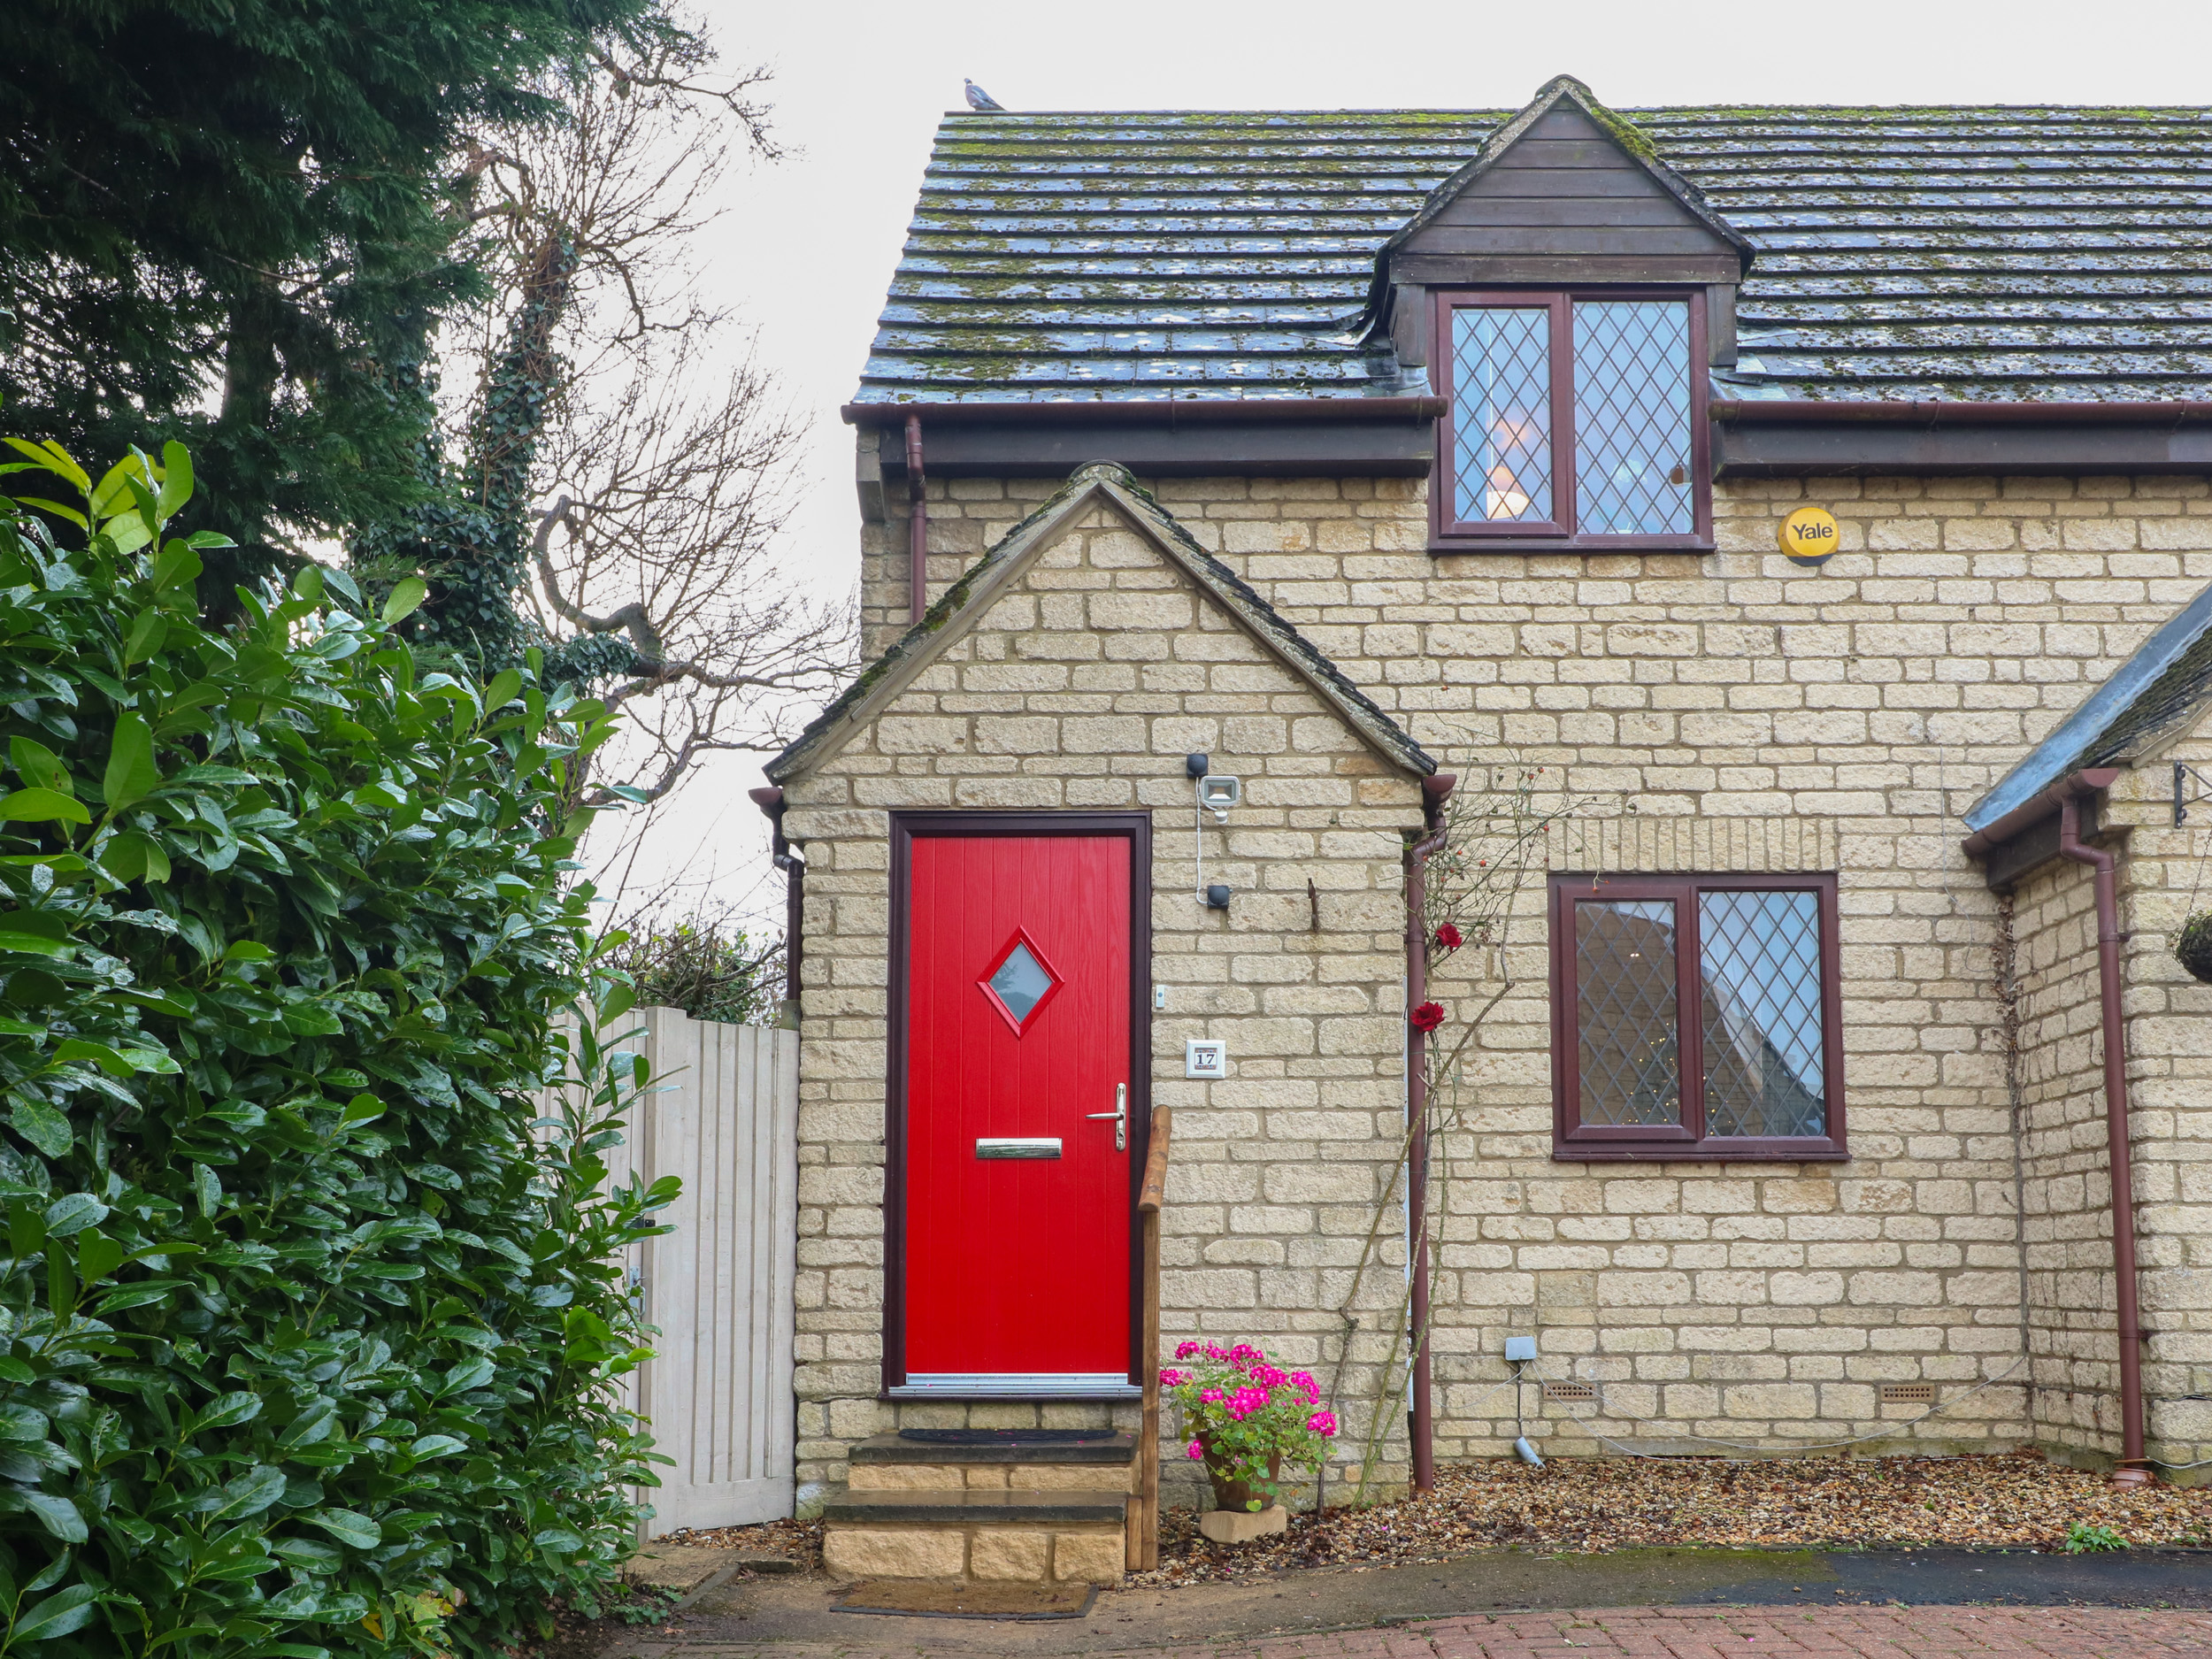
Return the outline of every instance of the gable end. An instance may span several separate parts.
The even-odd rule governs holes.
[[[1440,288],[1658,284],[1706,288],[1709,363],[1723,367],[1735,362],[1733,313],[1737,287],[1751,262],[1752,245],[1716,213],[1695,188],[1663,165],[1651,144],[1569,76],[1546,85],[1528,107],[1498,130],[1472,160],[1433,189],[1419,212],[1385,244],[1378,257],[1372,307],[1385,317],[1401,364],[1424,367],[1429,363],[1427,292]]]

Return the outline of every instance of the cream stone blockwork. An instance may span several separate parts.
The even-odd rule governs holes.
[[[1052,1554],[1054,1576],[1057,1580],[1111,1584],[1119,1583],[1124,1563],[1125,1540],[1120,1533],[1081,1533],[1063,1532],[1054,1534]]]
[[[828,1529],[823,1545],[825,1568],[833,1578],[958,1578],[964,1574],[968,1541],[962,1532],[899,1528],[872,1529],[841,1526]]]
[[[2030,1438],[2089,1454],[2114,1449],[2108,1251],[2086,872],[2047,871],[2014,901],[2021,1046],[2011,1053],[2000,982],[2001,906],[1960,850],[1961,814],[2212,574],[2212,495],[2200,479],[1873,479],[1747,481],[1717,488],[1717,553],[1428,555],[1423,486],[1413,480],[1161,480],[1162,503],[1448,764],[1537,767],[1595,803],[1547,853],[1554,869],[1832,869],[1839,872],[1851,1162],[1835,1165],[1562,1165],[1550,1160],[1549,1030],[1540,892],[1521,895],[1514,980],[1472,1050],[1436,1238],[1440,1453],[1497,1453],[1514,1431],[1498,1356],[1506,1330],[1538,1332],[1552,1371],[1603,1384],[1606,1432],[1653,1444],[1694,1433],[1743,1440],[1886,1433],[1970,1448]],[[2130,1062],[2136,1106],[2154,1451],[2212,1456],[2212,1410],[2177,1396],[2212,1389],[2212,998],[2163,955],[2212,827],[2172,831],[2162,764],[2125,780]],[[958,480],[956,499],[932,485],[931,581],[946,583],[1055,487],[1050,480]],[[867,530],[863,612],[879,645],[903,611],[903,520]],[[1844,549],[1816,574],[1793,568],[1773,549],[1776,520],[1809,501],[1837,514]],[[1916,1425],[1878,1402],[1881,1382],[1935,1382],[1945,1409]],[[1446,971],[1436,993],[1455,1007],[1496,990]]]
[[[980,1580],[1021,1580],[1041,1583],[1047,1578],[1053,1540],[1049,1532],[994,1528],[978,1530],[969,1550],[969,1576]]]
[[[890,1404],[879,1401],[890,810],[901,808],[1143,809],[1153,812],[1153,978],[1166,1002],[1152,1014],[1154,1103],[1176,1110],[1163,1235],[1163,1335],[1255,1339],[1286,1363],[1344,1379],[1340,1403],[1357,1431],[1332,1479],[1354,1479],[1402,1294],[1403,847],[1422,823],[1419,781],[1380,758],[1304,680],[1248,635],[1112,510],[1100,506],[1041,554],[876,719],[787,787],[786,831],[807,856],[797,1339],[801,1482],[841,1479],[852,1441],[895,1426],[1135,1425],[1133,1406]],[[1194,828],[1188,751],[1242,779],[1245,798],[1226,826]],[[1384,1401],[1371,1482],[1383,1492],[1404,1482],[1404,1412],[1394,1395]],[[1232,1075],[1213,1083],[1182,1077],[1186,1037],[1224,1039]],[[1203,833],[1205,877],[1236,889],[1225,914],[1194,896],[1195,835]],[[1094,1562],[1063,1536],[1059,1578],[1112,1577],[1102,1542]],[[1165,1468],[1189,1502],[1187,1464]],[[1371,1233],[1381,1243],[1355,1278]]]
[[[2212,733],[2201,730],[2121,778],[2110,794],[2108,818],[2125,831],[2121,877],[2124,991],[2135,1180],[2148,1435],[2153,1453],[2179,1463],[2212,1459],[2212,987],[2191,978],[2171,955],[2172,936],[2191,913],[2212,908],[2212,803],[2191,805],[2187,824],[2172,823],[2172,761],[2212,777]]]

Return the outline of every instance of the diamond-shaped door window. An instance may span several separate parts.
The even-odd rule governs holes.
[[[978,984],[1018,1035],[1022,1033],[1058,989],[1061,982],[1026,933],[1019,929],[999,954],[995,964]]]

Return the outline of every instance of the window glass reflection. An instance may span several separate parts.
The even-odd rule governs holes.
[[[1582,1125],[1675,1125],[1683,1121],[1677,1020],[1677,932],[1675,902],[1670,899],[1628,901],[1578,901],[1575,907],[1579,1118]]]
[[[1457,521],[1548,522],[1554,518],[1551,442],[1549,311],[1546,309],[1467,307],[1452,311],[1455,515]]]

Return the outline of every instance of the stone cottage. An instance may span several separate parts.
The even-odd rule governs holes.
[[[1247,1339],[1318,1377],[1347,1421],[1332,1463],[1300,1502],[1385,1493],[1528,1437],[1545,1452],[2040,1448],[2134,1481],[2212,1459],[2212,1004],[2170,947],[2201,893],[2212,816],[2212,498],[2207,112],[2066,109],[1610,111],[1564,77],[1521,111],[948,116],[855,401],[867,671],[769,770],[762,792],[794,871],[803,1074],[798,1402],[802,1492],[829,1508],[833,1564],[857,1573],[1095,1579],[1143,1558],[1152,1471],[1195,1502],[1187,1462],[1153,1463],[1146,1416],[1163,1344]]]

